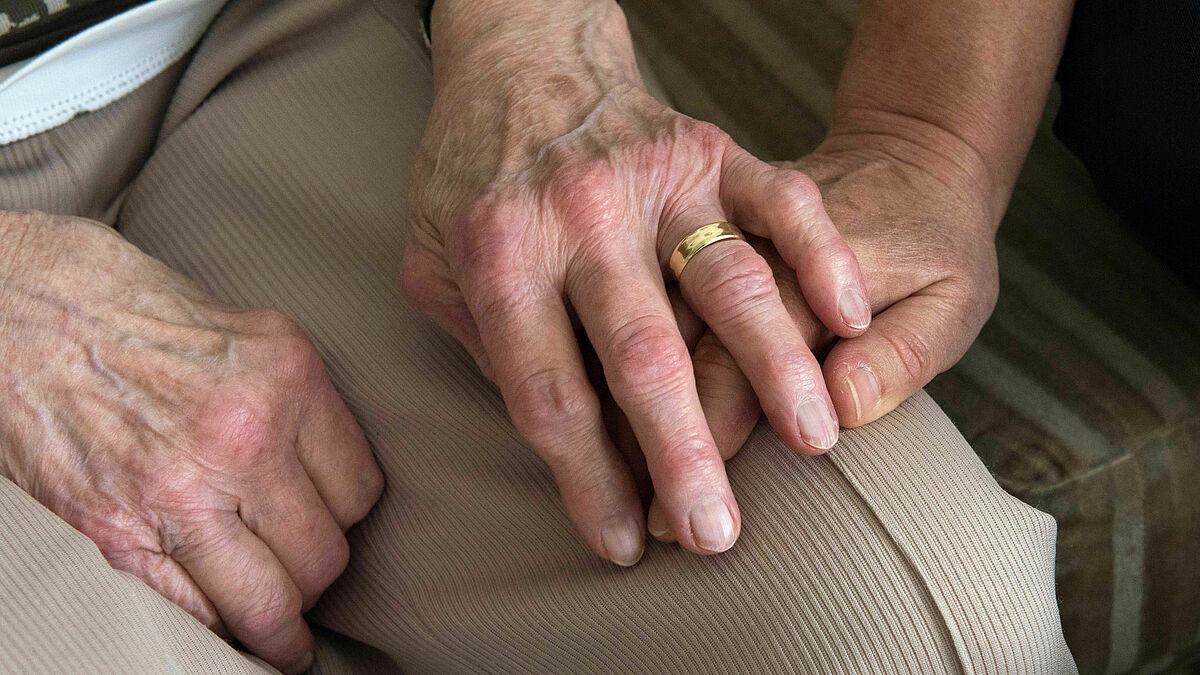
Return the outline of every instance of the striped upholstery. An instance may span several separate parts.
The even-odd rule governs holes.
[[[1127,227],[1100,201],[1080,164],[1051,136],[1048,123],[1042,126],[998,236],[1002,291],[994,315],[964,359],[928,388],[1009,492],[1054,515],[1059,521],[1057,582],[1065,634],[1083,673],[1163,670],[1200,642],[1200,298],[1157,264]],[[856,0],[625,0],[635,37],[673,103],[688,114],[717,123],[752,151],[768,159],[791,159],[814,147],[822,136],[840,67],[849,46],[857,9]]]

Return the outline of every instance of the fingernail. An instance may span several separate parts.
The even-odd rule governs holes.
[[[638,522],[631,516],[614,516],[605,523],[601,530],[602,541],[608,556],[611,561],[619,565],[628,567],[637,563],[642,556],[644,549],[644,542]]]
[[[838,435],[838,428],[832,417],[828,407],[823,401],[811,399],[801,404],[797,411],[797,421],[802,439],[809,445],[818,449],[827,450],[833,447],[836,443]]]
[[[734,525],[731,513],[723,500],[716,499],[701,502],[693,507],[690,513],[690,522],[695,543],[700,547],[714,553],[722,552],[730,548],[734,542]]]
[[[856,329],[864,329],[870,324],[871,314],[869,306],[862,294],[856,287],[847,287],[841,293],[838,302],[838,309],[842,319],[849,327]]]
[[[880,399],[880,387],[878,379],[869,367],[862,366],[850,371],[845,378],[854,402],[855,408],[856,421],[861,420],[872,412],[878,404]]]
[[[661,538],[668,532],[669,526],[663,513],[656,500],[648,510],[647,521],[647,529],[650,534],[656,538]]]

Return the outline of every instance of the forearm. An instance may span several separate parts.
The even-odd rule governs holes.
[[[943,180],[972,191],[983,200],[993,224],[998,224],[1040,118],[1065,38],[1073,3],[1068,0],[866,0],[834,105],[833,121],[826,148],[835,151],[868,139],[907,161],[926,161],[933,157]]]

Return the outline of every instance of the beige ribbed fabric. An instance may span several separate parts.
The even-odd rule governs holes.
[[[136,577],[110,568],[91,540],[62,521],[5,478],[0,478],[0,671],[7,673],[163,673],[171,663],[194,664],[213,674],[270,673],[274,670],[239,654],[178,607],[164,600]]]
[[[432,96],[431,69],[412,6],[364,0],[232,0],[178,77],[169,73],[119,103],[54,131],[0,149],[0,207],[76,208],[79,215],[103,217],[124,194],[116,224],[131,241],[234,303],[281,308],[299,321],[322,350],[333,378],[361,422],[387,476],[387,490],[373,513],[350,533],[351,565],[310,616],[321,630],[317,672],[384,672],[392,663],[406,672],[611,673],[621,672],[986,673],[1072,674],[1076,669],[1063,640],[1054,595],[1054,521],[1004,493],[936,405],[922,393],[873,426],[844,433],[836,450],[820,458],[795,456],[762,425],[728,469],[745,518],[742,538],[731,552],[707,558],[653,542],[640,565],[626,570],[597,559],[578,542],[559,506],[552,477],[512,430],[497,391],[479,376],[466,352],[405,304],[394,287],[405,216],[404,179]],[[112,572],[82,537],[0,479],[0,672],[253,672],[257,667],[125,574]],[[144,151],[144,130],[163,120],[155,149],[124,193],[117,174]],[[173,88],[167,108],[153,105]]]

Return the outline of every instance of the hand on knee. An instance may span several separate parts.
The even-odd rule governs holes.
[[[326,377],[320,355],[296,325],[278,313],[227,306],[123,240],[114,230],[89,220],[0,211],[0,356],[0,410],[0,471],[94,540],[113,566],[133,573],[217,631],[240,640],[246,647],[279,668],[298,672],[311,660],[312,637],[301,615],[345,568],[349,553],[343,531],[363,517],[381,493],[382,478],[360,429]]]

